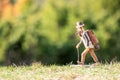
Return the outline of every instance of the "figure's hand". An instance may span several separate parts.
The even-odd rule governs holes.
[[[76,48],[79,48],[80,45],[78,44],[77,43]]]

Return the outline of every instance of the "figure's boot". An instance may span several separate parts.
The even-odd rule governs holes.
[[[80,65],[84,65],[84,63],[79,61],[77,61],[77,64]]]

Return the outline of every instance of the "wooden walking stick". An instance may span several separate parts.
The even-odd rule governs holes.
[[[79,48],[77,48],[77,59],[78,57],[77,62],[79,65]]]

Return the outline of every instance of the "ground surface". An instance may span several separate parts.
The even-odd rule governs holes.
[[[32,64],[34,65],[28,66],[14,66],[4,67],[0,67],[0,80],[120,80],[120,63],[105,64],[101,64],[97,66],[93,67],[95,66],[79,67],[70,67],[70,65],[62,66],[53,65],[49,66],[44,66],[40,64],[36,63]]]

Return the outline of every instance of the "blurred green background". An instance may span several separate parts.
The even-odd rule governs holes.
[[[67,64],[72,63],[70,62],[76,63],[77,57],[77,52],[75,47],[79,40],[78,36],[76,36],[76,30],[75,26],[77,21],[81,21],[84,22],[86,30],[87,29],[92,29],[96,34],[100,42],[101,49],[99,51],[95,51],[101,63],[102,62],[110,62],[114,60],[119,61],[120,61],[120,0],[66,0],[0,0],[0,64],[3,65],[9,65],[14,63],[18,65],[20,65],[24,64],[29,65],[33,62],[37,61],[42,63],[43,64]],[[86,62],[86,63],[93,62],[93,61],[90,55],[87,55]],[[84,46],[81,46],[80,50],[80,54],[84,49]]]

